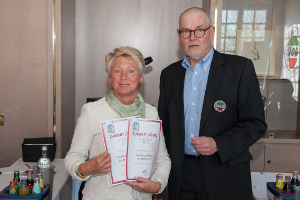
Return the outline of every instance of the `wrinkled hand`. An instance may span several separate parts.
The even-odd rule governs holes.
[[[154,182],[148,179],[140,177],[135,177],[135,180],[138,182],[125,181],[126,184],[139,191],[139,192],[150,193],[156,193],[161,188],[161,184],[158,182]]]
[[[106,151],[105,152],[94,157],[79,166],[79,169],[78,169],[81,175],[86,176],[93,174],[99,174],[109,172],[111,168],[111,158],[110,154]]]
[[[211,155],[218,151],[218,149],[214,139],[210,137],[207,137],[204,136],[200,137],[192,137],[192,141],[191,142],[195,147],[198,152],[202,155],[207,156]]]

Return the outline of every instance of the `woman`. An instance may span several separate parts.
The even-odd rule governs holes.
[[[113,53],[108,53],[105,58],[106,70],[108,74],[108,80],[112,85],[112,89],[107,96],[95,102],[86,104],[82,107],[81,116],[79,117],[73,138],[71,147],[65,158],[65,166],[73,178],[79,181],[86,181],[85,187],[83,191],[83,199],[87,200],[106,199],[114,199],[119,200],[124,199],[128,200],[141,199],[151,199],[152,193],[161,193],[167,184],[170,170],[170,160],[166,149],[164,137],[162,133],[159,148],[156,167],[154,172],[150,180],[141,177],[137,177],[135,182],[124,182],[127,183],[111,187],[109,172],[111,168],[111,161],[110,154],[105,149],[99,122],[101,121],[139,115],[143,118],[154,119],[159,119],[157,109],[150,105],[145,103],[143,97],[138,93],[138,89],[144,78],[145,64],[143,56],[137,49],[130,47],[115,48]]]

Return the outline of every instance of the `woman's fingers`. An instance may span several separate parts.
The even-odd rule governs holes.
[[[136,177],[135,180],[138,182],[134,182],[126,181],[124,182],[133,188],[141,192],[152,193],[153,193],[157,192],[160,188],[161,183],[151,181],[151,180],[140,177]]]
[[[88,167],[91,172],[91,174],[99,174],[109,172],[111,168],[111,158],[110,154],[106,151],[105,152],[94,157],[87,161],[86,160],[86,164],[88,164]]]

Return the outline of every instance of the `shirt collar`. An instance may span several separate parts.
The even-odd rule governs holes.
[[[202,60],[197,62],[198,63],[202,62],[204,64],[208,62],[211,63],[213,57],[214,51],[213,47],[212,46],[209,52]],[[182,65],[185,69],[190,70],[192,70],[193,72],[194,69],[195,68],[191,66],[189,62],[189,57],[187,56],[185,56],[184,61],[183,59]]]

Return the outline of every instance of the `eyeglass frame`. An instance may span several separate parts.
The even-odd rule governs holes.
[[[206,31],[212,27],[212,26],[207,27],[209,28],[203,29],[201,28],[193,30],[182,30],[178,31],[180,35],[183,39],[187,39],[191,37],[191,32],[194,32],[195,37],[200,38],[204,37],[205,35],[205,31]],[[200,30],[200,29],[204,31],[204,33],[202,37],[200,37],[196,36],[195,32],[196,30]],[[182,37],[181,32],[184,31],[189,31],[190,34],[189,37],[186,38]]]

